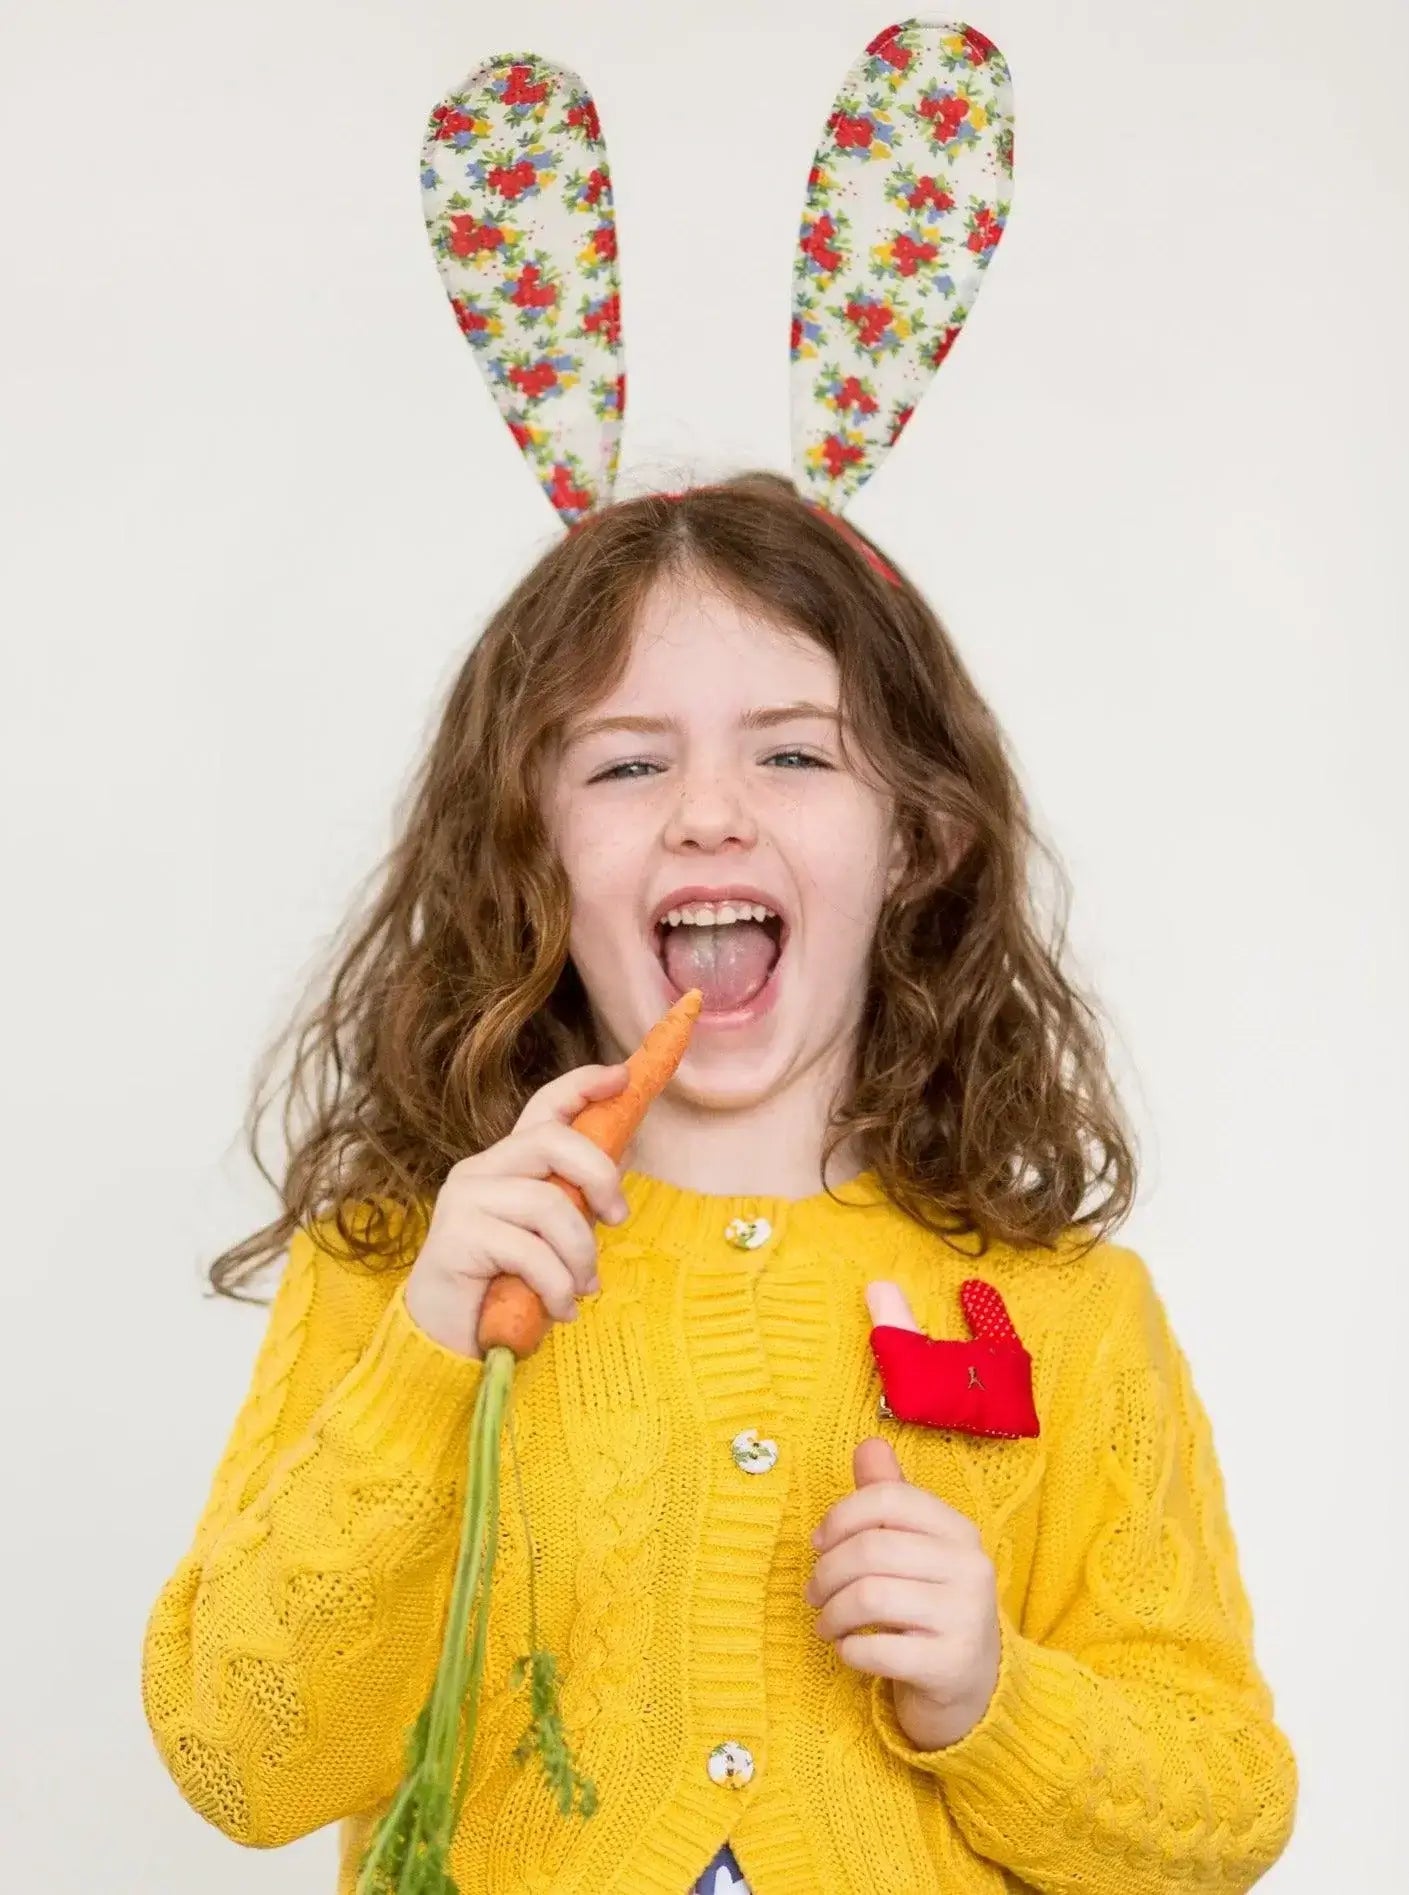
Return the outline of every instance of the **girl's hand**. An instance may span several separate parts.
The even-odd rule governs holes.
[[[550,1314],[565,1322],[577,1317],[576,1296],[600,1288],[596,1278],[597,1243],[593,1227],[558,1185],[547,1181],[552,1173],[579,1187],[601,1221],[616,1225],[628,1214],[616,1163],[570,1123],[589,1102],[615,1096],[627,1084],[627,1067],[586,1065],[550,1081],[530,1098],[511,1133],[484,1151],[467,1156],[452,1167],[438,1193],[426,1240],[416,1257],[406,1285],[406,1307],[416,1325],[442,1345],[476,1360],[481,1357],[476,1340],[481,1306],[492,1278],[506,1272],[520,1275],[537,1292]]]
[[[890,1442],[871,1436],[854,1449],[855,1490],[828,1510],[812,1539],[821,1552],[803,1597],[819,1610],[814,1630],[836,1644],[837,1655],[855,1670],[892,1678],[897,1721],[916,1750],[931,1751],[959,1741],[984,1715],[997,1684],[1001,1645],[995,1572],[974,1522],[934,1494],[906,1481]],[[918,1329],[901,1289],[889,1284],[869,1286],[868,1299],[874,1322]],[[892,1628],[868,1635],[857,1635],[864,1624]]]

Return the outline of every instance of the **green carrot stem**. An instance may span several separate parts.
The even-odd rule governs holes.
[[[489,1489],[497,1483],[498,1437],[513,1364],[486,1361],[471,1428],[466,1498],[457,1569],[440,1663],[431,1699],[430,1754],[439,1756],[456,1732],[470,1664],[466,1646],[467,1629],[485,1555],[485,1527],[488,1515]]]
[[[469,1433],[465,1501],[454,1582],[438,1666],[430,1692],[408,1742],[406,1776],[392,1805],[381,1820],[359,1874],[358,1895],[449,1895],[454,1888],[445,1865],[467,1777],[456,1795],[456,1751],[461,1748],[467,1774],[485,1652],[489,1588],[497,1536],[500,1433],[512,1383],[514,1359],[509,1349],[495,1348],[488,1352]],[[457,1743],[467,1690],[470,1696],[470,1726],[462,1746]],[[473,1643],[467,1637],[472,1612],[478,1602]]]
[[[496,1546],[497,1498],[502,1420],[512,1384],[514,1358],[508,1349],[491,1349],[487,1354],[472,1424],[464,1524],[459,1562],[438,1678],[433,1688],[424,1775],[428,1792],[423,1810],[436,1832],[426,1837],[432,1849],[447,1855],[452,1837],[457,1751],[468,1759],[473,1746],[487,1626],[489,1589]],[[469,1693],[468,1724],[461,1738],[461,1717]],[[473,1645],[467,1641],[472,1613],[476,1619]]]
[[[486,1477],[488,1515],[485,1528],[485,1554],[483,1574],[476,1599],[469,1670],[469,1693],[466,1708],[460,1779],[452,1795],[451,1835],[457,1825],[470,1782],[488,1635],[493,1572],[499,1533],[499,1426],[496,1420],[494,1431],[494,1451]]]
[[[486,1654],[493,1572],[499,1536],[501,1437],[508,1414],[516,1360],[510,1349],[496,1346],[488,1349],[469,1433],[464,1510],[454,1579],[440,1656],[430,1692],[406,1743],[406,1777],[377,1829],[358,1875],[357,1895],[457,1895],[448,1867],[449,1855],[469,1788]],[[579,1777],[569,1755],[558,1706],[553,1656],[540,1649],[534,1576],[534,1552],[511,1420],[509,1437],[529,1553],[530,1655],[515,1664],[514,1682],[530,1672],[532,1711],[530,1730],[516,1754],[520,1760],[537,1748],[564,1815],[571,1813],[575,1792],[581,1792],[584,1817],[596,1811],[595,1787]]]

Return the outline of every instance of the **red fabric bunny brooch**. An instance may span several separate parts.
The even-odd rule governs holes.
[[[1032,1359],[1018,1336],[998,1290],[981,1279],[967,1279],[959,1290],[962,1309],[971,1334],[968,1340],[933,1339],[918,1329],[902,1291],[895,1284],[874,1284],[868,1289],[868,1301],[875,1323],[869,1339],[884,1387],[880,1411],[894,1419],[1006,1439],[1038,1436],[1040,1429],[1032,1392]]]

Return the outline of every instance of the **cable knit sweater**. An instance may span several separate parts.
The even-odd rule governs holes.
[[[463,1895],[682,1895],[727,1838],[754,1895],[995,1895],[1017,1889],[1092,1895],[1162,1895],[1178,1886],[1246,1890],[1284,1849],[1296,1808],[1297,1768],[1261,1674],[1208,1421],[1144,1262],[1110,1242],[1078,1257],[1076,1232],[1050,1249],[952,1247],[900,1214],[870,1175],[808,1200],[703,1195],[627,1172],[628,1221],[599,1231],[601,1290],[517,1372],[513,1424],[531,1524],[543,1643],[558,1655],[568,1741],[601,1800],[594,1817],[561,1816],[537,1765],[511,1759],[527,1725],[526,1691],[508,1689],[512,1661],[528,1648],[525,1534],[513,1484],[505,1489],[474,1774],[451,1864]],[[438,1654],[456,1549],[466,1435],[481,1368],[418,1330],[403,1304],[410,1246],[383,1272],[346,1263],[323,1226],[295,1235],[254,1372],[191,1545],[155,1601],[143,1649],[143,1704],[162,1759],[188,1803],[237,1842],[269,1848],[340,1821],[342,1895],[401,1770],[405,1732],[426,1698]],[[873,1432],[891,1439],[906,1475],[972,1517],[996,1566],[1003,1642],[999,1683],[985,1716],[961,1741],[931,1754],[913,1750],[896,1720],[889,1682],[850,1670],[812,1629],[810,1531],[852,1484],[852,1448]],[[975,1273],[997,1286],[1032,1357],[1040,1436],[1006,1441],[922,1427],[881,1415],[864,1285],[897,1280],[928,1334],[962,1336],[957,1286]]]

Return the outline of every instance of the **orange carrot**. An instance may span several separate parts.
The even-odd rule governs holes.
[[[517,1360],[525,1360],[535,1352],[551,1324],[549,1314],[541,1298],[524,1279],[506,1272],[492,1280],[483,1298],[477,1332],[478,1346],[482,1356],[492,1347],[501,1346],[509,1349]]]
[[[515,1273],[493,1278],[482,1304],[477,1338],[485,1359],[468,1436],[463,1521],[439,1662],[427,1701],[405,1739],[403,1779],[371,1837],[358,1869],[357,1895],[455,1895],[448,1859],[469,1785],[486,1651],[493,1572],[498,1538],[501,1437],[509,1412],[517,1363],[533,1352],[548,1327],[547,1313],[535,1290]],[[681,1061],[701,1006],[701,993],[694,989],[676,1002],[628,1061],[628,1081],[617,1097],[588,1106],[572,1123],[616,1160]],[[515,1662],[510,1680],[515,1689],[528,1678],[532,1723],[514,1759],[538,1753],[562,1813],[591,1816],[597,1808],[596,1785],[580,1774],[571,1754],[561,1712],[555,1658],[541,1643],[530,1563],[528,1588],[529,1654]],[[566,1180],[551,1178],[586,1212],[585,1200]],[[532,1535],[525,1512],[525,1541],[532,1548]]]
[[[573,1127],[618,1162],[654,1099],[660,1094],[681,1063],[702,1004],[701,990],[692,989],[677,1000],[628,1059],[628,1081],[619,1093],[608,1099],[589,1103],[572,1121]],[[509,1272],[493,1279],[482,1302],[477,1338],[482,1353],[495,1346],[508,1347],[519,1361],[533,1354],[549,1327],[550,1317],[539,1295],[523,1278]],[[580,1188],[554,1173],[549,1177],[590,1220],[592,1215]]]

